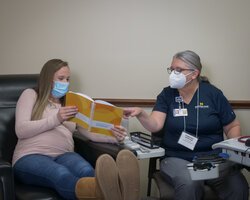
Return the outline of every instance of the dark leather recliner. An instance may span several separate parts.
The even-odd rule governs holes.
[[[38,78],[38,74],[23,74],[21,75],[0,75],[0,200],[15,200],[13,199],[22,200],[58,200],[63,199],[54,190],[47,188],[34,186],[23,184],[15,180],[12,169],[11,164],[12,157],[13,153],[17,140],[15,132],[15,113],[16,103],[20,95],[25,88],[31,88],[35,87]],[[91,142],[82,136],[76,133],[74,136],[75,147],[75,151],[82,155],[95,167],[95,162],[98,156],[104,153],[108,153],[115,158],[117,154],[121,149],[123,147],[115,145]]]

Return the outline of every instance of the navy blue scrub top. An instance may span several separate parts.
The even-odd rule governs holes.
[[[193,151],[179,144],[178,141],[184,128],[184,116],[174,117],[173,110],[179,108],[179,104],[175,98],[180,96],[178,90],[167,87],[163,89],[161,93],[157,97],[157,101],[152,111],[159,111],[167,114],[164,126],[163,146],[166,151],[166,156],[171,157],[176,157],[191,161],[194,156],[211,154],[220,152],[220,149],[213,150],[211,146],[215,143],[219,142],[223,140],[223,126],[227,125],[233,121],[236,117],[236,116],[231,106],[221,90],[206,82],[199,82],[199,105],[197,105],[197,90],[195,93],[190,103],[184,105],[188,112],[188,116],[185,117],[186,125],[186,131],[194,136],[196,135],[197,119],[197,109],[199,106],[198,141]]]

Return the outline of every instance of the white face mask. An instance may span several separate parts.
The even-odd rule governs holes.
[[[186,84],[192,80],[192,79],[187,82],[186,81],[186,76],[187,76],[193,73],[195,71],[190,72],[189,74],[185,75],[182,73],[177,74],[173,71],[172,71],[169,77],[169,81],[171,89],[172,88],[179,89],[183,88]]]

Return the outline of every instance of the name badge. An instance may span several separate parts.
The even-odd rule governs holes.
[[[186,108],[182,108],[184,109],[174,109],[173,112],[173,116],[176,117],[184,116],[188,116],[188,112]]]
[[[183,102],[183,98],[181,96],[177,96],[176,98],[175,96],[175,102],[179,103]]]
[[[198,138],[184,131],[183,131],[178,141],[178,143],[186,147],[191,150],[193,150],[198,140]]]

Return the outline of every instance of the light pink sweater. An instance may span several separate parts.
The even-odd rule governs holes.
[[[31,115],[34,104],[37,97],[36,92],[32,89],[26,89],[21,95],[17,103],[16,110],[16,125],[15,127],[18,140],[14,153],[12,162],[13,166],[17,160],[26,155],[33,154],[41,154],[50,156],[54,157],[62,154],[66,152],[72,152],[74,149],[74,144],[72,134],[76,128],[76,123],[66,121],[62,123],[58,120],[57,114],[61,104],[49,103],[44,112],[41,120],[31,121]]]

